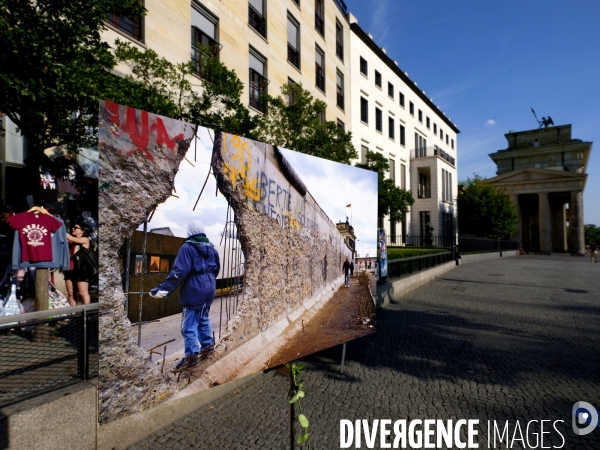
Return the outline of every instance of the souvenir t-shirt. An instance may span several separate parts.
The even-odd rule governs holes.
[[[21,262],[27,261],[34,262],[52,261],[52,251],[51,234],[63,225],[56,219],[48,214],[24,212],[11,217],[7,219],[10,225],[19,233],[21,248]]]

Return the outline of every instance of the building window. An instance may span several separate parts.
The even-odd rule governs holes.
[[[440,131],[440,139],[442,139],[442,142],[444,137],[443,131],[440,127],[439,133]]]
[[[419,172],[419,176],[418,195],[419,198],[430,198],[430,188],[429,179],[430,177],[426,174],[422,172]]]
[[[401,125],[400,126],[400,145],[405,146],[405,126]]]
[[[406,166],[403,164],[401,164],[401,183],[400,185],[401,189],[407,190],[406,189]]]
[[[429,130],[430,126],[430,118],[428,117],[426,117],[426,126]]]
[[[433,126],[433,130],[434,134],[438,135],[437,134],[437,124],[434,123]]]
[[[336,54],[343,62],[343,28],[341,24],[336,19]]]
[[[323,52],[317,47],[315,49],[316,56],[315,63],[315,67],[316,87],[320,89],[321,91],[325,92],[325,73],[324,75],[325,62],[324,60],[325,56]]]
[[[336,80],[337,102],[337,106],[341,108],[343,111],[344,107],[344,79],[343,74],[338,71],[336,73]]]
[[[426,157],[427,155],[426,144],[426,140],[422,136],[417,133],[415,133],[415,148],[414,157],[417,158],[422,157]]]
[[[390,179],[394,182],[394,186],[396,181],[395,176],[395,160],[391,159],[389,159],[389,175]]]
[[[414,106],[413,102],[409,102],[409,113],[414,116]]]
[[[454,149],[454,139],[451,139],[451,148]]]
[[[287,20],[288,42],[288,54],[287,59],[291,64],[297,68],[300,68],[299,47],[299,24],[292,18],[289,15]]]
[[[324,107],[319,113],[319,122],[320,124],[324,124],[326,121],[326,111]]]
[[[361,145],[360,160],[361,164],[366,164],[367,160],[367,154],[369,150],[367,146]]]
[[[293,0],[294,3],[299,6],[300,4],[300,0]]]
[[[450,144],[449,143],[449,137],[447,133],[446,135],[446,145]]]
[[[403,93],[401,92],[399,92],[399,102],[400,106],[405,107],[405,97]]]
[[[264,7],[263,0],[249,0],[249,25],[261,35],[266,37],[266,32],[264,12]]]
[[[394,119],[391,117],[388,118],[389,137],[391,139],[395,139],[395,132]]]
[[[324,33],[324,4],[323,0],[315,0],[315,28],[323,37]]]
[[[291,89],[289,89],[288,92],[288,105],[290,106],[294,104],[296,100],[294,91]],[[292,85],[296,84],[295,81],[288,77],[288,85]]]
[[[423,123],[423,114],[421,110],[418,110],[418,118],[419,122]]]
[[[192,25],[191,29],[192,35],[191,53],[193,62],[196,70],[197,75],[202,76],[202,68],[200,62],[202,48],[208,48],[214,58],[222,46],[216,41],[217,29],[217,21],[207,13],[192,7]]]
[[[361,97],[361,121],[368,124],[368,102],[365,98]]]
[[[377,87],[381,88],[382,86],[382,81],[381,74],[377,71],[375,71],[375,83]]]
[[[130,17],[122,17],[108,11],[107,16],[107,21],[108,23],[126,34],[136,40],[141,41],[143,36],[142,32],[142,28],[143,20],[141,15]]]
[[[265,107],[262,101],[261,96],[266,93],[268,81],[266,77],[266,60],[257,53],[251,51],[249,58],[250,83],[249,87],[250,97],[250,106],[261,112],[265,112]]]
[[[388,96],[393,99],[394,97],[394,87],[389,81],[388,83]]]
[[[376,117],[376,131],[382,132],[382,111],[378,108],[375,109]]]
[[[360,57],[360,72],[364,75],[368,77],[368,64],[366,60],[364,58]]]
[[[343,131],[345,131],[345,126],[344,122],[343,122],[339,119],[337,119],[337,124],[338,128],[339,128]]]
[[[425,241],[428,237],[427,236],[428,232],[427,229],[427,225],[430,221],[430,212],[428,211],[420,211],[420,224],[421,242],[422,240],[421,245],[425,245],[430,244],[425,242]]]

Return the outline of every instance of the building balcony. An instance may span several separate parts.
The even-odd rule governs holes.
[[[456,166],[455,162],[455,158],[450,155],[446,152],[437,146],[431,147],[424,147],[415,149],[411,149],[411,154],[410,158],[413,159],[426,157],[433,156],[438,156],[443,159],[447,162],[454,167]]]

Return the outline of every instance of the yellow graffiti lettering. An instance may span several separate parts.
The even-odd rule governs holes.
[[[223,156],[226,156],[227,152],[227,133],[223,133]]]

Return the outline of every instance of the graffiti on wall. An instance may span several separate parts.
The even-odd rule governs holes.
[[[214,150],[220,153],[229,180],[236,190],[241,188],[250,208],[267,215],[278,222],[282,228],[289,228],[296,231],[303,237],[326,241],[332,241],[333,237],[329,235],[331,221],[303,186],[299,186],[302,182],[294,178],[295,175],[290,167],[281,167],[287,163],[282,161],[283,157],[276,148],[270,145],[242,138],[238,136],[223,133],[223,140],[216,141],[215,145],[221,145]]]

